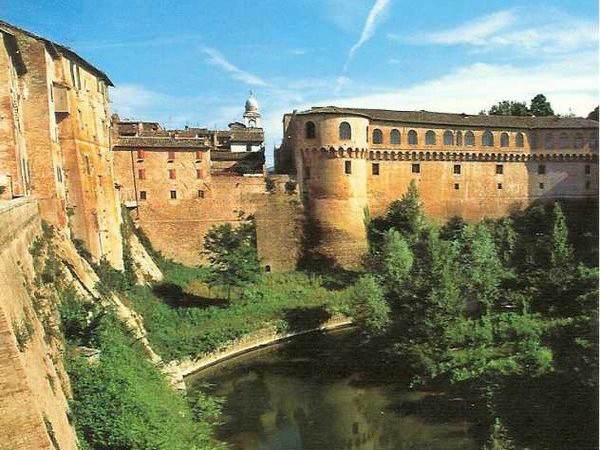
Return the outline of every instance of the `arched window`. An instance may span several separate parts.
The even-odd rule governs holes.
[[[474,146],[475,144],[475,139],[474,135],[472,131],[467,131],[465,134],[465,145],[470,146]]]
[[[434,131],[430,130],[428,132],[427,130],[425,137],[425,141],[426,145],[435,145],[436,143],[436,136]]]
[[[381,130],[379,129],[374,129],[373,132],[373,143],[376,144],[382,144],[383,140],[383,135]]]
[[[443,144],[446,146],[450,146],[454,145],[454,136],[452,132],[448,130],[444,132],[443,139]]]
[[[490,147],[494,145],[494,140],[493,135],[489,130],[485,130],[483,133],[482,138],[482,145],[485,146],[490,146]]]
[[[503,147],[509,147],[509,137],[508,133],[504,132],[501,135],[500,142],[500,146]]]
[[[308,139],[315,139],[316,137],[316,127],[313,121],[307,121],[305,127],[305,138]]]
[[[567,133],[566,132],[562,132],[559,136],[559,148],[564,149],[568,147],[568,143],[569,137]]]
[[[339,126],[339,138],[343,140],[350,140],[351,138],[351,127],[349,123],[347,122],[341,122]]]
[[[395,129],[392,129],[390,133],[390,143],[393,145],[398,145],[401,143],[401,139],[399,130]]]
[[[522,132],[518,132],[516,135],[515,142],[516,147],[521,148],[525,147],[524,146],[524,136]]]
[[[593,131],[590,135],[590,143],[589,145],[590,149],[596,149],[598,145],[598,137],[596,133],[594,132]]]
[[[414,130],[410,130],[408,133],[408,143],[411,145],[417,145],[418,143],[418,136],[416,131]]]
[[[554,147],[554,136],[552,133],[548,133],[545,137],[545,148],[548,149],[553,149]]]
[[[463,137],[462,130],[461,132],[460,130],[456,132],[456,145],[458,146],[462,146],[463,144]]]
[[[581,149],[583,146],[583,138],[581,134],[580,133],[576,133],[574,139],[574,148],[577,149]]]

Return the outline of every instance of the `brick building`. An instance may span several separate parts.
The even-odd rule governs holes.
[[[364,223],[365,209],[372,215],[382,214],[390,203],[404,194],[410,181],[414,179],[418,184],[426,213],[441,221],[458,215],[470,221],[486,217],[500,217],[534,202],[558,199],[598,199],[598,122],[579,118],[493,116],[437,113],[421,111],[398,111],[328,107],[318,107],[284,116],[284,141],[275,154],[276,172],[295,174],[307,214],[318,226],[320,237],[313,251],[349,266],[357,263],[367,247]]]
[[[264,134],[259,121],[260,115],[256,101],[252,96],[246,104],[245,122],[233,122],[227,130],[211,130],[204,128],[186,128],[182,130],[166,130],[157,123],[149,122],[121,121],[117,116],[113,116],[113,150],[116,177],[122,199],[156,248],[168,257],[189,264],[196,264],[202,261],[203,236],[208,229],[218,223],[240,221],[255,213],[258,201],[256,194],[265,193],[264,166]]]
[[[110,148],[108,87],[113,85],[107,76],[68,48],[6,23],[0,22],[0,124],[0,185],[5,199],[22,196],[33,195],[39,202],[42,218],[53,226],[69,231],[74,239],[80,239],[95,260],[106,258],[114,267],[123,268],[120,229],[120,203],[115,189]]]

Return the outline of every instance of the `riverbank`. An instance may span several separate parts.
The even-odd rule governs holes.
[[[351,326],[352,322],[348,317],[341,315],[336,315],[316,327],[312,327],[304,330],[286,331],[280,331],[274,326],[258,330],[243,337],[222,348],[199,355],[196,359],[188,359],[181,361],[172,361],[164,366],[163,371],[168,377],[172,385],[177,389],[182,390],[186,389],[184,378],[194,373],[237,356],[302,335],[318,331],[330,331]]]

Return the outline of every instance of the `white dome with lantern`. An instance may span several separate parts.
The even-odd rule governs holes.
[[[261,128],[261,115],[259,111],[258,102],[251,91],[250,95],[245,104],[244,123],[248,128]]]

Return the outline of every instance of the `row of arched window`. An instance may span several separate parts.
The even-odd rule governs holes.
[[[447,129],[442,136],[444,146],[462,145],[471,146],[475,146],[475,134],[471,131],[467,131],[463,134],[460,130],[454,133]],[[352,137],[352,132],[351,125],[347,122],[341,122],[339,126],[339,140],[350,140]],[[305,139],[316,139],[316,127],[314,122],[308,121],[305,125]],[[482,135],[481,142],[482,146],[494,146],[494,137],[491,131],[485,130]],[[391,145],[397,145],[401,144],[401,135],[400,131],[396,129],[392,129],[389,134],[389,140]],[[425,145],[437,145],[437,134],[432,130],[428,130],[425,135]],[[414,130],[409,130],[407,135],[408,145],[419,145],[418,133]],[[379,129],[374,129],[372,133],[372,142],[375,144],[383,144],[383,132]],[[510,143],[509,133],[503,132],[500,137],[500,147],[509,147]],[[524,136],[522,132],[518,132],[515,136],[515,147],[524,147]]]
[[[545,136],[544,148],[549,149],[564,149],[568,148],[581,149],[584,145],[584,137],[582,133],[578,132],[574,134],[572,138],[568,132],[561,132],[556,140],[554,133],[547,133]],[[589,137],[590,145],[595,146],[597,145],[597,134],[593,131]]]

